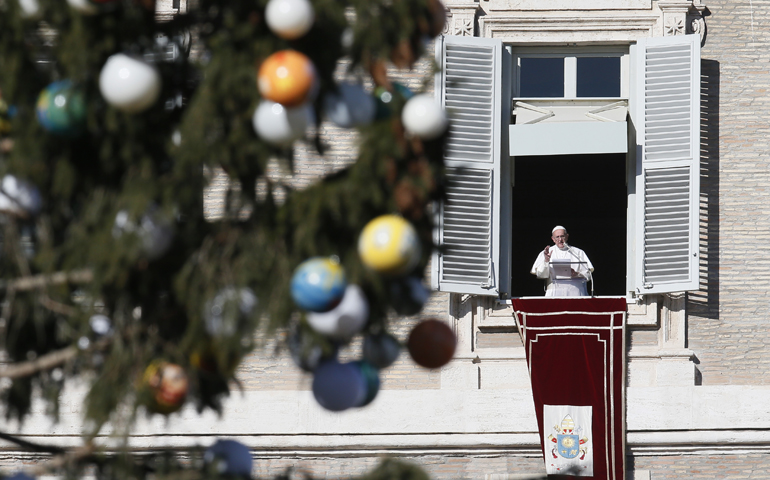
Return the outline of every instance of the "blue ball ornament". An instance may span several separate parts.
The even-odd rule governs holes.
[[[13,475],[8,477],[5,477],[5,480],[36,480],[36,477],[34,477],[26,473],[22,472],[18,472]]]
[[[369,124],[374,119],[376,111],[376,100],[370,95],[359,85],[348,83],[340,83],[336,92],[331,92],[326,95],[323,102],[325,116],[339,127],[348,128]]]
[[[344,272],[339,263],[331,258],[321,257],[314,257],[302,263],[296,268],[291,281],[291,295],[296,305],[302,309],[315,312],[325,312],[335,307],[341,300],[345,292],[347,284]]]
[[[363,405],[368,393],[367,381],[360,367],[353,363],[340,363],[335,360],[330,360],[320,365],[315,372],[312,384],[312,391],[317,402],[324,408],[331,411],[339,412],[355,406]]]
[[[45,88],[38,97],[36,109],[38,121],[44,129],[53,134],[65,136],[76,136],[84,129],[86,121],[86,105],[82,91],[77,88],[68,80],[53,82]]]
[[[387,368],[393,364],[399,357],[401,350],[400,342],[392,335],[384,332],[365,336],[363,346],[363,357],[365,361],[379,369]]]
[[[208,465],[214,465],[219,474],[246,477],[250,477],[252,471],[253,463],[252,457],[249,448],[239,442],[232,440],[218,440],[207,449],[204,455],[204,462]]]
[[[418,314],[430,297],[430,292],[419,277],[410,276],[395,281],[391,284],[390,289],[392,304],[396,312],[400,315],[409,316]]]
[[[361,403],[356,405],[356,407],[362,407],[367,405],[372,402],[378,393],[379,392],[381,383],[379,375],[379,370],[369,363],[365,361],[356,361],[355,364],[360,370],[364,378],[366,386],[366,394]]]

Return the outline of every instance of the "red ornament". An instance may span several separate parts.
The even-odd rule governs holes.
[[[422,322],[413,328],[409,336],[407,344],[408,350],[412,358],[417,364],[426,368],[438,368],[448,363],[452,358],[456,349],[457,339],[450,327],[440,320],[434,319],[430,319]]]
[[[188,378],[183,368],[178,365],[162,361],[155,361],[149,365],[145,371],[144,378],[144,382],[151,391],[154,402],[152,409],[159,413],[167,414],[177,411],[183,404],[187,395],[189,386]]]

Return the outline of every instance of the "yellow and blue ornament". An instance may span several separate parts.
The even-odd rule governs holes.
[[[345,292],[347,284],[344,272],[338,261],[327,257],[314,257],[300,264],[295,270],[291,282],[291,295],[296,305],[305,310],[316,312],[325,312],[335,307],[341,300]]]
[[[409,273],[419,262],[421,254],[421,248],[416,231],[412,225],[402,217],[397,215],[384,215],[374,219],[367,224],[359,237],[358,250],[363,263],[369,268],[382,274],[396,276]]]

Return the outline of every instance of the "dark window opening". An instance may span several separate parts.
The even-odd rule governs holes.
[[[538,98],[542,97],[547,98],[556,98],[564,96],[564,57],[549,58],[523,57],[520,59],[519,78],[519,96],[523,97]]]
[[[620,57],[577,57],[577,97],[620,97]]]
[[[569,243],[584,250],[594,266],[595,296],[626,295],[626,239],[627,219],[626,154],[605,154],[600,155],[573,155],[517,157],[513,163],[515,183],[512,193],[512,229],[511,292],[514,297],[544,295],[544,283],[529,272],[538,254],[547,245],[552,245],[551,230],[555,225],[563,225],[568,229]]]

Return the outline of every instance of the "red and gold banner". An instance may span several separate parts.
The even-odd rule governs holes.
[[[529,298],[513,300],[514,313],[524,343],[530,374],[536,413],[547,473],[587,478],[618,480],[625,480],[625,336],[626,298]]]

